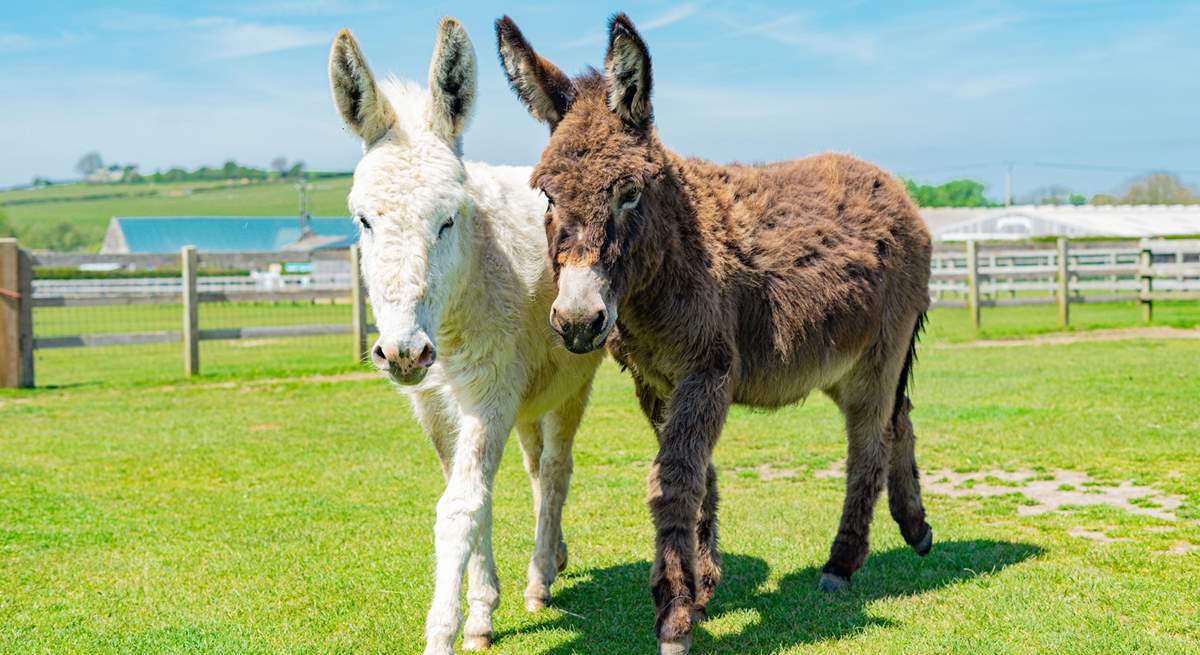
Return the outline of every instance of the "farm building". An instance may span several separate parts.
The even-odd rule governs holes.
[[[175,253],[188,244],[207,252],[239,252],[304,251],[347,248],[357,240],[357,230],[352,221],[344,217],[314,217],[303,220],[293,217],[115,217],[110,221],[101,249],[101,254],[152,253]]]
[[[1080,206],[1058,205],[1019,205],[993,208],[923,208],[921,212],[935,239],[941,241],[986,240],[1012,240],[1046,236],[1084,237],[1091,236],[1130,238],[1157,236],[1200,234],[1200,205],[1086,205]]]

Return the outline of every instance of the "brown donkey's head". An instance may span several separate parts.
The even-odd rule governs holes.
[[[581,353],[601,348],[616,321],[619,302],[636,275],[635,267],[641,243],[653,235],[650,209],[661,186],[667,157],[655,134],[650,103],[651,63],[646,46],[625,14],[612,17],[603,76],[594,70],[572,80],[532,49],[512,20],[506,16],[496,22],[500,58],[511,85],[534,117],[548,124],[552,134],[530,181],[550,199],[546,217],[547,244],[560,291],[551,311],[551,323],[570,351]]]

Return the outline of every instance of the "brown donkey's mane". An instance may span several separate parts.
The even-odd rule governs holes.
[[[667,645],[686,641],[694,613],[701,615],[721,576],[716,536],[717,489],[711,454],[731,402],[773,408],[800,400],[816,388],[828,393],[844,411],[849,439],[847,494],[840,527],[823,572],[822,589],[841,589],[866,558],[868,529],[874,503],[885,481],[890,486],[890,508],[906,540],[922,555],[930,549],[931,535],[920,499],[905,388],[920,320],[929,305],[930,235],[900,181],[871,164],[838,153],[762,165],[721,165],[677,155],[659,143],[650,106],[650,57],[628,17],[613,18],[604,75],[593,71],[571,80],[534,52],[509,18],[496,22],[501,59],[518,96],[550,125],[552,135],[530,181],[552,200],[545,223],[554,271],[570,267],[601,271],[617,310],[607,348],[633,375],[641,404],[661,443],[650,479],[650,505],[657,530],[657,554],[651,584],[656,603],[658,636]]]

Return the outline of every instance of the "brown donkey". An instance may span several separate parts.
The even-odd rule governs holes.
[[[818,586],[825,591],[843,590],[868,554],[868,532],[875,502],[886,481],[891,512],[907,542],[923,556],[933,543],[920,497],[906,387],[915,343],[929,303],[930,235],[899,181],[871,164],[836,153],[763,166],[720,165],[676,155],[659,143],[650,106],[651,62],[645,44],[626,15],[612,18],[603,75],[594,70],[572,80],[533,50],[508,16],[496,22],[500,58],[513,88],[535,117],[549,124],[552,135],[530,182],[550,199],[545,227],[559,291],[549,318],[568,349],[582,354],[606,344],[615,358],[632,373],[641,406],[657,434],[660,447],[649,478],[649,504],[655,524],[657,553],[651,580],[661,650],[687,651],[693,616],[702,616],[721,575],[717,545],[717,484],[711,456],[731,402],[770,408],[800,401],[814,388],[826,392],[843,410],[848,435],[847,490],[840,525]]]

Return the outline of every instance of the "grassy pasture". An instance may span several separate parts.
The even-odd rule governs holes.
[[[38,223],[71,223],[80,229],[91,251],[98,249],[110,219],[115,216],[159,216],[234,215],[238,216],[293,215],[297,212],[297,191],[291,183],[264,183],[245,185],[232,185],[221,182],[190,182],[174,184],[78,185],[0,192],[0,205],[18,232]],[[314,215],[345,215],[350,177],[313,180],[308,195],[310,210]]]
[[[125,653],[420,652],[423,620],[431,592],[432,518],[442,479],[432,450],[401,399],[383,380],[355,377],[287,378],[296,372],[348,373],[346,337],[270,349],[217,344],[202,379],[181,383],[176,344],[157,355],[165,371],[0,395],[0,652]],[[1200,419],[1199,340],[1139,340],[989,348],[972,347],[964,310],[938,310],[932,315],[913,389],[919,460],[930,484],[946,471],[1080,470],[1097,490],[1129,480],[1184,499],[1174,522],[1103,506],[1027,515],[1020,484],[1001,496],[926,494],[937,543],[925,560],[908,551],[882,503],[875,519],[872,555],[845,596],[821,596],[814,589],[841,508],[842,480],[820,474],[844,456],[841,419],[824,397],[772,413],[734,408],[715,454],[721,477],[725,578],[693,648],[703,653],[1200,653]],[[654,438],[640,417],[628,378],[608,362],[602,367],[576,449],[576,472],[564,522],[572,561],[554,588],[554,607],[534,616],[524,613],[521,597],[533,530],[528,487],[516,445],[511,442],[496,484],[495,548],[503,588],[494,653],[653,653],[652,609],[646,585],[654,538],[643,500]],[[39,374],[70,377],[136,363],[142,348],[45,351]],[[985,309],[983,337],[1012,337],[1053,330],[1053,307]],[[1136,306],[1084,305],[1072,310],[1079,329],[1137,324]],[[1200,323],[1196,305],[1178,304],[1155,309],[1160,321],[1190,327]]]

